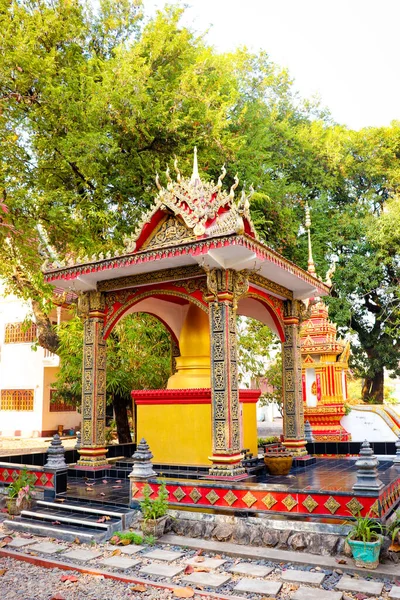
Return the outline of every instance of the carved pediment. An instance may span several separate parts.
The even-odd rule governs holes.
[[[148,238],[143,244],[142,249],[147,249],[171,246],[196,240],[196,237],[191,229],[187,227],[183,220],[178,216],[170,214],[166,216],[152,232]]]

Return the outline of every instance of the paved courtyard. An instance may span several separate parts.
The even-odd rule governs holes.
[[[13,454],[17,455],[26,452],[41,452],[46,451],[52,438],[50,437],[25,438],[15,437],[0,437],[0,456],[9,456]],[[76,444],[76,437],[66,437],[62,439],[62,443],[65,449],[73,449]]]

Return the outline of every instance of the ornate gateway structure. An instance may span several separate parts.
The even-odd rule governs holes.
[[[208,465],[210,477],[241,479],[244,475],[241,449],[246,448],[257,453],[256,405],[258,393],[238,390],[236,314],[252,317],[268,325],[279,337],[283,345],[284,417],[284,444],[298,455],[305,454],[300,338],[300,324],[306,313],[305,299],[329,294],[329,286],[283,257],[258,240],[249,212],[249,198],[244,191],[236,199],[237,177],[229,192],[223,189],[224,168],[217,183],[200,181],[196,155],[191,179],[183,179],[175,163],[176,181],[172,180],[167,170],[167,188],[161,186],[157,177],[158,194],[153,205],[121,253],[82,259],[73,263],[48,265],[45,272],[45,280],[57,287],[72,290],[79,295],[79,310],[85,321],[84,341],[82,405],[82,444],[79,464],[87,468],[105,466],[106,340],[116,323],[127,313],[146,312],[156,316],[166,325],[177,348],[176,371],[169,379],[167,390],[139,391],[131,392],[137,408],[137,439],[145,437],[151,448],[156,462]]]

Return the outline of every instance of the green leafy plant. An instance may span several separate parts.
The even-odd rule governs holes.
[[[121,540],[129,540],[130,543],[133,544],[139,545],[143,543],[143,538],[141,535],[131,531],[123,532],[117,531],[114,535],[118,537]]]
[[[143,500],[140,501],[140,505],[144,521],[153,521],[165,515],[168,508],[168,493],[164,482],[160,486],[157,496],[153,499],[150,497],[152,493],[150,486],[146,484],[143,489]]]
[[[156,542],[156,537],[153,535],[146,535],[144,538],[144,543],[148,545],[153,546]]]
[[[352,529],[349,533],[348,538],[355,541],[362,541],[365,543],[376,542],[379,538],[379,533],[382,533],[382,526],[377,520],[372,518],[368,514],[366,517],[362,517],[360,513],[357,518],[356,516],[356,521],[353,525]]]
[[[26,468],[22,469],[17,478],[8,486],[7,491],[8,495],[10,499],[17,498],[17,505],[19,506],[24,498],[30,500],[34,494],[34,477],[32,473],[28,472]]]
[[[273,443],[278,443],[279,441],[278,437],[274,436],[268,436],[270,437],[258,438],[258,446],[262,446]]]
[[[387,525],[386,526],[385,530],[385,534],[391,538],[392,542],[393,543],[397,543],[398,534],[400,531],[400,510],[397,510],[394,519]]]

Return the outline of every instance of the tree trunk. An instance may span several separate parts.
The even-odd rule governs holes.
[[[119,443],[131,443],[132,441],[129,424],[127,410],[127,403],[126,398],[117,395],[113,395],[113,407],[115,415]]]
[[[364,380],[362,390],[362,398],[364,402],[375,404],[382,404],[384,399],[384,373],[383,368],[372,377],[366,377]]]

